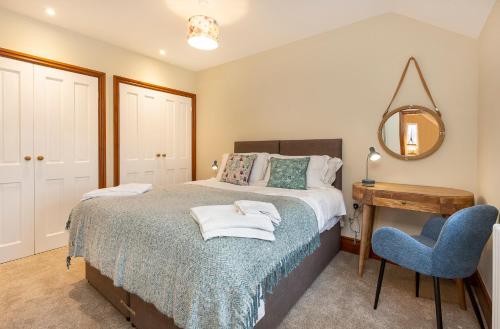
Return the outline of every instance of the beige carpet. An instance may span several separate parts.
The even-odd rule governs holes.
[[[398,328],[411,329],[435,327],[434,303],[432,299],[432,281],[423,277],[421,286],[423,298],[414,298],[414,274],[388,264],[378,310],[374,311],[372,307],[379,262],[369,260],[363,279],[356,276],[357,256],[341,251],[291,311],[281,325],[279,329],[296,328]],[[0,265],[0,328],[12,329],[19,328],[66,328],[70,329],[89,328],[131,328],[130,324],[101,296],[84,279],[84,263],[80,260],[74,260],[71,271],[66,271],[65,264],[66,249],[63,248],[38,255]],[[442,283],[443,305],[443,316],[445,327],[462,329],[479,328],[470,306],[468,311],[463,311],[455,304],[445,303],[456,300],[455,284],[447,281]]]

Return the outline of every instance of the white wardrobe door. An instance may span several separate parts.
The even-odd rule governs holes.
[[[33,159],[28,160],[33,154],[33,65],[31,64],[0,57],[0,263],[34,254],[33,179]]]
[[[136,182],[151,183],[156,186],[161,185],[161,155],[159,133],[160,135],[160,120],[159,122],[161,99],[161,93],[156,91],[120,83],[120,184]]]
[[[192,113],[191,98],[184,97],[165,93],[163,93],[163,101],[161,122],[162,126],[161,129],[162,135],[160,136],[161,142],[162,154],[166,154],[162,161],[163,171],[162,176],[164,185],[187,182],[192,180],[191,169],[191,159],[192,155],[191,148],[191,127]]]
[[[97,78],[35,65],[34,75],[35,85],[34,95],[35,101],[34,145],[35,163],[35,252],[37,253],[66,245],[68,240],[65,224],[72,208],[77,204],[83,193],[98,188],[98,82]]]
[[[191,98],[184,97],[120,83],[120,183],[140,182],[153,183],[156,188],[176,183],[182,183],[191,180],[191,131],[192,113]]]

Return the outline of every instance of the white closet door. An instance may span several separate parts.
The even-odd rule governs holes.
[[[159,138],[158,138],[160,126],[159,122],[160,106],[160,92],[125,84],[120,84],[120,169],[120,184],[136,182],[149,183],[160,185],[161,152],[159,148]]]
[[[31,64],[0,57],[0,263],[30,255],[34,253],[33,180],[33,160],[25,157],[33,157],[33,65]]]
[[[162,135],[160,136],[162,153],[162,169],[162,181],[163,185],[182,183],[192,180],[191,169],[191,162],[192,154],[191,150],[192,112],[191,98],[184,97],[165,93],[163,92],[161,124],[161,129]]]
[[[35,65],[34,75],[35,85],[34,97],[35,101],[34,145],[35,185],[35,252],[37,253],[66,245],[68,240],[65,224],[72,208],[77,204],[83,193],[98,188],[98,82],[97,78]]]
[[[171,184],[191,181],[191,128],[192,112],[191,99],[175,95],[126,84],[120,84],[120,183],[142,182],[153,183],[157,188]]]

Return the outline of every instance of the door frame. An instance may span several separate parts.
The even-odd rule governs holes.
[[[191,98],[192,105],[191,134],[191,150],[192,180],[196,180],[196,94],[149,83],[128,78],[115,75],[113,77],[113,129],[114,135],[113,139],[114,157],[114,186],[120,185],[120,98],[119,83],[126,84],[176,95]]]
[[[7,49],[0,47],[0,56],[39,65],[80,74],[95,77],[98,79],[98,183],[100,189],[106,187],[106,73],[74,65],[61,62],[40,57]]]

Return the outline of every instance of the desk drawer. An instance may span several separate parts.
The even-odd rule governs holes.
[[[435,203],[429,202],[423,202],[404,200],[393,199],[375,196],[374,196],[372,201],[373,205],[377,206],[393,208],[424,212],[434,213],[439,214],[441,211],[441,206],[439,201]]]

